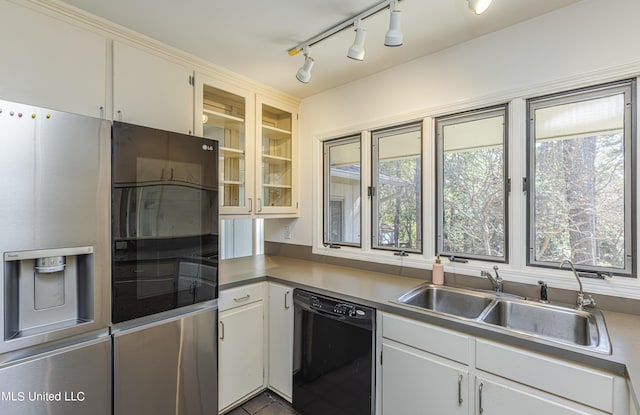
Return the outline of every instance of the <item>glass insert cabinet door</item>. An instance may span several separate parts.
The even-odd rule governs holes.
[[[221,214],[251,214],[254,208],[253,197],[253,183],[252,166],[254,162],[253,151],[246,151],[253,148],[254,101],[252,92],[225,85],[219,85],[206,79],[198,85],[202,92],[196,95],[202,97],[201,135],[206,138],[216,139],[219,143],[219,197]]]
[[[292,107],[269,101],[265,98],[257,97],[257,103],[258,115],[260,119],[257,130],[258,143],[257,154],[259,158],[258,169],[258,184],[256,188],[258,201],[256,214],[280,213],[296,213],[298,207],[295,182],[297,178],[295,173],[296,169],[296,124],[297,110]]]

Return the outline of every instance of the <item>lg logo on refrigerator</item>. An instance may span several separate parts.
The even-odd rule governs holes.
[[[208,151],[212,151],[214,150],[214,146],[209,145],[205,144],[203,144],[202,147],[203,150]]]

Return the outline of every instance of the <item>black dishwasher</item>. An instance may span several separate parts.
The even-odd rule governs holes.
[[[303,415],[372,415],[375,411],[375,372],[374,368],[375,332],[375,309],[318,294],[296,289],[294,293],[295,324],[294,333],[293,408]]]

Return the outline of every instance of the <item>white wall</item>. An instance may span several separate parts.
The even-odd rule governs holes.
[[[313,141],[316,136],[342,135],[401,121],[481,106],[514,98],[577,87],[595,80],[604,81],[639,75],[640,71],[640,37],[636,28],[640,14],[640,0],[584,0],[578,3],[486,36],[407,63],[377,74],[303,100],[301,107],[301,169],[300,183],[313,183]],[[296,220],[265,220],[265,240],[312,246],[313,212],[313,187],[301,186],[301,217]],[[291,238],[285,240],[283,229],[289,225]]]

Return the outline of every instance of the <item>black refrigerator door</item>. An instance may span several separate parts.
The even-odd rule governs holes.
[[[212,140],[123,123],[115,122],[112,131],[113,148],[112,161],[113,174],[112,197],[112,247],[113,251],[112,322],[117,323],[217,298],[218,292],[218,171],[218,143]]]

